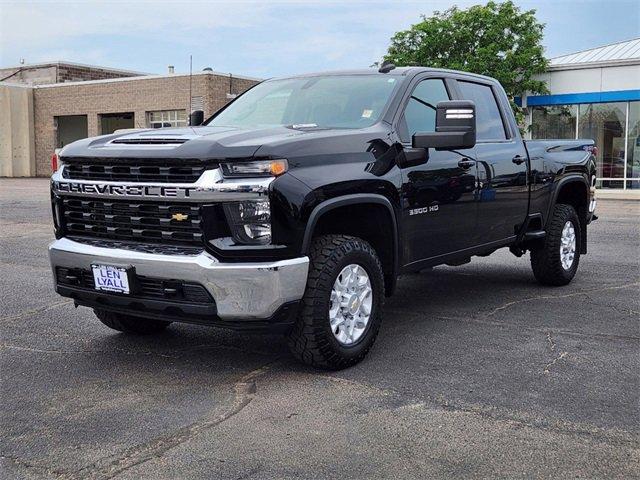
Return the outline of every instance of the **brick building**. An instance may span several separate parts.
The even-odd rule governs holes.
[[[50,83],[51,70],[48,77],[40,71],[40,76],[45,82],[35,84],[33,75],[26,81],[14,83],[14,77],[21,76],[22,72],[0,83],[0,176],[50,176],[50,156],[54,150],[78,139],[109,133],[121,128],[155,128],[186,125],[189,111],[204,110],[206,117],[223,106],[234,97],[259,81],[258,79],[206,71],[194,73],[192,77],[187,74],[145,75],[134,72],[117,71],[85,66],[81,73],[61,68],[61,63],[56,65],[58,83]],[[119,78],[106,78],[95,80],[68,81],[69,75],[99,76],[100,72],[122,74]]]
[[[146,73],[125,70],[101,67],[68,62],[59,62],[52,62],[32,64],[4,68],[0,68],[0,82],[4,81],[14,83],[29,85],[40,85],[79,81],[85,81],[129,77],[147,75]]]

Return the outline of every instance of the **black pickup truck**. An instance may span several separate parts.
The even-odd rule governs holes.
[[[416,67],[401,68],[386,65],[383,69],[312,74],[265,81],[247,91],[204,122],[195,113],[191,127],[125,132],[78,141],[63,148],[50,186],[56,238],[49,248],[57,292],[92,310],[105,325],[120,331],[141,334],[159,332],[175,321],[287,334],[292,352],[302,361],[321,368],[342,369],[361,360],[373,344],[381,324],[384,297],[393,294],[398,276],[442,264],[459,265],[507,246],[518,258],[529,250],[534,277],[543,285],[565,285],[575,276],[581,254],[587,253],[587,226],[595,217],[595,148],[591,140],[523,141],[504,91],[495,79],[462,72]]]

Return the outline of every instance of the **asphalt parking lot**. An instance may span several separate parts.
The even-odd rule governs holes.
[[[577,278],[565,288],[542,288],[534,282],[527,256],[519,259],[504,251],[457,268],[443,267],[401,278],[398,294],[387,301],[384,324],[375,347],[363,364],[334,374],[312,370],[295,362],[279,336],[257,336],[176,323],[160,336],[137,338],[115,333],[98,322],[87,308],[77,308],[53,292],[46,248],[52,238],[48,200],[48,180],[0,180],[1,292],[0,337],[1,478],[140,479],[239,478],[639,478],[640,470],[640,202],[600,201],[599,220],[590,227],[590,254],[583,258]]]

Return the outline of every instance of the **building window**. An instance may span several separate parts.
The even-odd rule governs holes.
[[[114,133],[118,130],[127,129],[132,129],[135,127],[134,122],[134,112],[126,112],[124,113],[119,113],[99,114],[101,134],[105,135]]]
[[[150,128],[179,127],[187,126],[187,119],[186,110],[165,110],[161,111],[157,111],[147,112],[147,126]]]
[[[532,139],[576,139],[577,112],[578,108],[577,105],[559,105],[557,106],[537,106],[532,108],[532,124],[531,133]]]
[[[599,185],[604,188],[623,188],[625,175],[625,147],[626,103],[600,103],[596,104],[583,104],[579,105],[578,129],[578,138],[584,138],[593,139],[598,149],[598,154],[596,159],[597,175],[600,180]]]
[[[88,126],[87,115],[73,115],[69,116],[58,116],[54,117],[56,132],[56,147],[59,148],[63,147],[77,140],[87,138],[88,136]]]

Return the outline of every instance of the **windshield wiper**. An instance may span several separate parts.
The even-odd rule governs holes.
[[[305,123],[301,124],[295,124],[287,125],[287,128],[290,128],[298,130],[303,130],[312,129],[323,128],[314,123]]]

